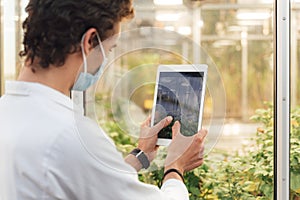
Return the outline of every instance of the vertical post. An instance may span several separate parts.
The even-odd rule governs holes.
[[[3,53],[3,67],[2,65],[4,72],[5,70],[5,78],[11,79],[15,79],[16,69],[16,25],[15,21],[16,17],[15,18],[16,12],[16,4],[15,0],[2,0],[3,5],[3,14],[2,12],[3,22],[2,30],[3,38],[3,46],[2,46],[5,51],[1,52]]]
[[[275,82],[274,80],[275,87],[274,119],[274,151],[275,149],[274,158],[274,175],[275,173],[274,182],[274,199],[283,200],[289,199],[289,192],[290,188],[289,181],[290,180],[289,173],[289,151],[290,117],[290,5],[289,0],[276,0],[275,7],[275,24],[276,30],[275,65]]]
[[[189,60],[189,56],[188,58],[189,54],[189,46],[188,42],[184,40],[182,43],[182,55],[185,60]]]
[[[241,37],[242,55],[242,103],[241,101],[242,105],[242,120],[244,121],[248,120],[248,79],[248,33],[246,29],[241,32]]]
[[[298,72],[297,51],[298,42],[297,37],[297,31],[291,31],[291,72],[291,107],[292,107],[296,106],[297,102],[297,79],[299,71]],[[296,14],[292,14],[294,15],[291,15],[291,27],[297,29],[298,24],[297,23],[297,18]]]
[[[23,37],[22,28],[22,8],[23,10],[22,4],[22,0],[15,0],[16,7],[15,8],[15,30],[16,28],[15,37],[15,42],[16,40],[15,49],[16,49],[15,54],[15,72],[14,77],[16,80],[19,75],[21,68],[21,61],[19,58],[19,51],[21,50],[22,46],[22,35]]]
[[[201,35],[199,23],[201,19],[201,9],[198,7],[194,7],[196,8],[193,8],[193,20],[192,24],[193,36],[193,61],[195,64],[199,64],[201,62],[200,60],[201,54],[200,50],[201,42]]]

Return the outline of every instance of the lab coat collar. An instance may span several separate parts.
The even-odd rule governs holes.
[[[35,82],[14,81],[6,81],[5,89],[5,93],[9,95],[28,96],[37,94],[45,98],[50,99],[55,102],[60,104],[72,110],[73,110],[73,103],[71,99],[69,97],[54,89],[45,85]]]

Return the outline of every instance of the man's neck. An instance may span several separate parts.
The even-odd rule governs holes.
[[[22,69],[18,78],[19,81],[34,82],[36,82],[45,85],[54,89],[68,96],[70,95],[70,90],[73,85],[76,78],[78,67],[76,70],[76,66],[71,66],[66,63],[65,65],[57,67],[51,65],[47,68],[37,67],[35,67],[33,71],[31,66],[27,61]]]

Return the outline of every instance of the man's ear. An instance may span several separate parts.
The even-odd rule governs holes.
[[[83,39],[83,46],[85,55],[88,55],[93,48],[93,44],[92,40],[94,36],[97,32],[98,31],[94,28],[91,28],[87,30]]]

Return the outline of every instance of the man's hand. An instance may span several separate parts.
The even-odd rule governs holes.
[[[163,119],[153,127],[150,127],[151,117],[150,115],[145,122],[144,121],[141,127],[140,137],[138,141],[138,148],[144,152],[150,162],[155,158],[158,148],[157,144],[156,146],[158,136],[158,132],[163,128],[169,125],[172,121],[172,117],[167,117]],[[141,163],[139,161],[134,155],[130,154],[125,158],[126,162],[136,169],[136,171],[139,171],[142,167]]]
[[[204,145],[204,141],[207,134],[207,130],[202,130],[198,131],[195,135],[189,137],[183,136],[180,132],[180,124],[177,120],[172,127],[172,132],[173,136],[171,144],[168,148],[168,152],[165,163],[165,172],[169,169],[174,168],[178,170],[182,174],[187,171],[189,171],[199,166],[203,163]],[[171,178],[182,179],[174,173],[166,177],[165,180]]]
[[[158,136],[158,132],[163,128],[169,125],[172,121],[172,117],[170,116],[169,116],[163,119],[153,127],[150,127],[151,121],[151,116],[149,116],[145,122],[141,125],[141,129],[140,136],[138,143],[138,148],[145,152],[146,156],[147,155],[150,162],[155,158],[158,148],[157,144],[156,146]]]

